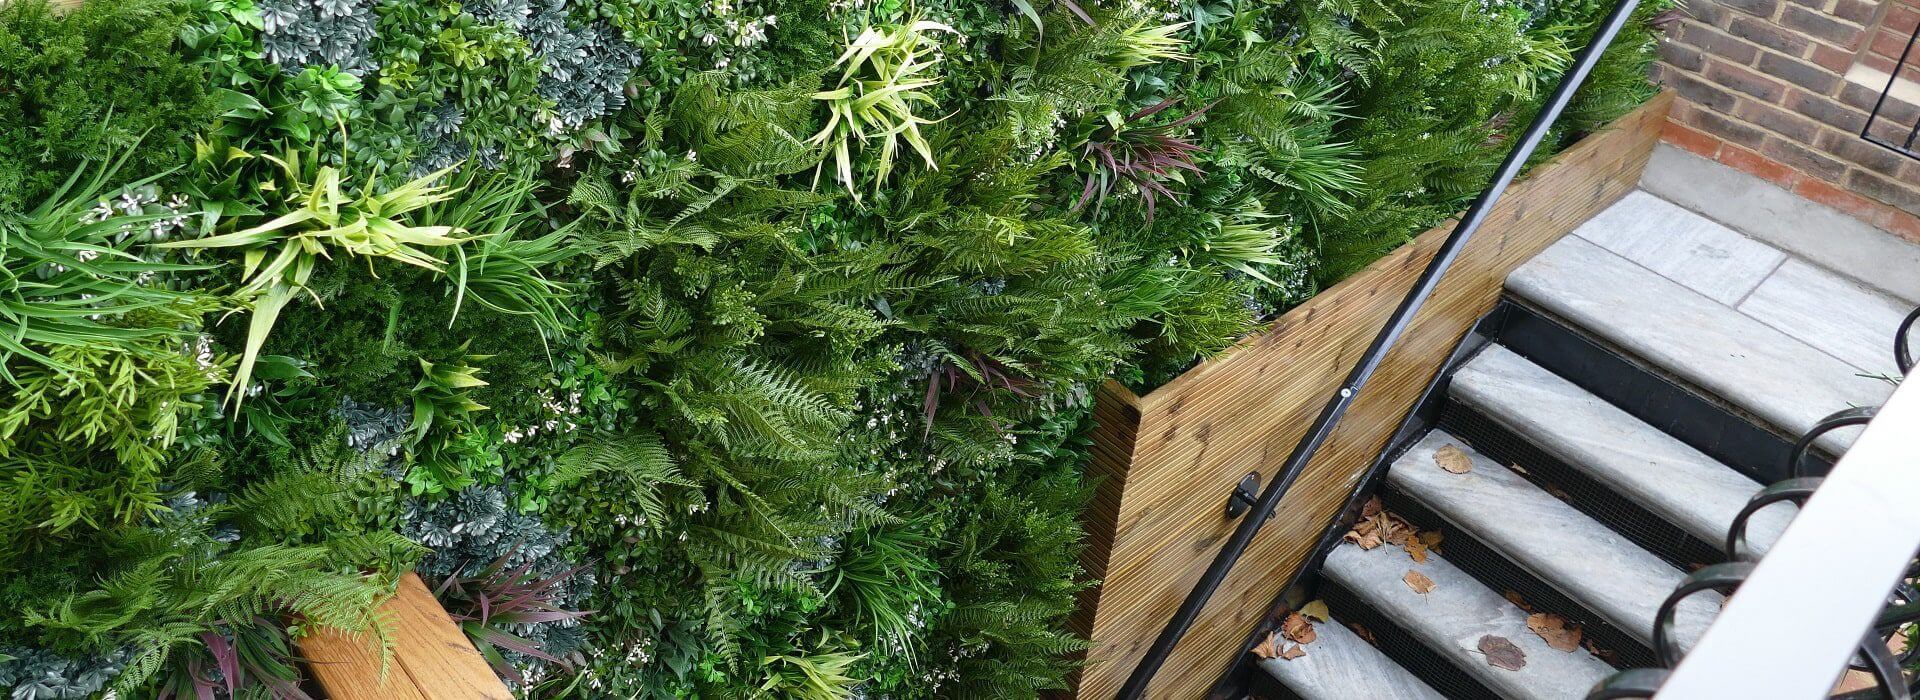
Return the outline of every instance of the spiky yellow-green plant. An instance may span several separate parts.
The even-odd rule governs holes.
[[[932,168],[936,163],[919,126],[938,122],[915,114],[914,104],[938,106],[925,91],[941,81],[929,74],[939,62],[939,44],[928,32],[954,32],[950,26],[930,21],[915,21],[907,25],[881,29],[869,27],[854,39],[833,65],[844,69],[834,89],[814,93],[813,98],[825,102],[829,109],[828,123],[808,141],[815,146],[828,146],[833,153],[837,178],[856,198],[851,149],[853,140],[879,139],[881,148],[874,182],[876,191],[890,174],[899,142],[904,140]]]
[[[164,248],[242,248],[245,281],[239,295],[252,299],[252,312],[245,348],[229,392],[229,400],[237,406],[245,395],[256,359],[284,307],[305,291],[315,269],[336,250],[368,259],[382,258],[441,273],[447,263],[428,249],[457,246],[464,241],[463,230],[450,226],[421,226],[408,224],[407,214],[450,199],[458,191],[437,183],[454,169],[446,168],[378,193],[370,180],[357,194],[346,191],[340,170],[321,164],[317,153],[303,160],[297,152],[285,156],[259,155],[278,167],[278,176],[260,184],[261,189],[279,193],[284,212],[265,222],[226,234],[159,244]],[[257,156],[235,149],[227,159],[249,159]]]

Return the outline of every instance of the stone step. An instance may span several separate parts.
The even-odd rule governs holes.
[[[1604,486],[1719,550],[1735,517],[1762,485],[1566,380],[1496,344],[1486,348],[1452,376],[1449,395]],[[1786,529],[1794,511],[1793,505],[1782,503],[1757,513],[1748,524],[1749,543],[1762,552]]]
[[[1304,700],[1443,700],[1443,696],[1337,621],[1315,624],[1315,641],[1300,648],[1306,655],[1291,659],[1280,658],[1262,659],[1259,666],[1280,683]]]
[[[1802,435],[1824,416],[1852,406],[1879,405],[1891,392],[1891,385],[1749,316],[1577,236],[1566,237],[1512,273],[1507,280],[1508,290],[1631,354],[1751,414],[1789,435]],[[1836,453],[1852,442],[1856,429],[1828,433],[1820,445]]]
[[[1613,669],[1581,647],[1569,653],[1555,650],[1526,626],[1527,613],[1436,554],[1429,554],[1425,562],[1415,562],[1402,550],[1386,545],[1368,551],[1345,542],[1330,552],[1321,571],[1326,579],[1352,592],[1356,598],[1402,628],[1434,654],[1462,670],[1482,685],[1505,698],[1581,698]],[[1479,647],[1482,637],[1504,637],[1524,652],[1524,663],[1518,671],[1493,666]],[[1430,592],[1417,593],[1404,580],[1409,571],[1417,571],[1433,582]],[[1361,694],[1342,696],[1356,699],[1376,696]],[[1354,670],[1364,674],[1372,667],[1360,666]]]
[[[1684,573],[1498,463],[1470,449],[1466,443],[1442,431],[1433,430],[1388,469],[1389,485],[1497,552],[1514,565],[1636,639],[1650,646],[1657,609],[1684,577]],[[1705,593],[1688,598],[1679,611],[1676,631],[1683,648],[1695,641],[1719,610],[1719,595]],[[1449,472],[1436,463],[1436,453],[1451,445],[1471,459],[1471,469],[1462,475]]]
[[[1578,228],[1574,234],[1649,270],[1802,341],[1863,372],[1896,375],[1891,349],[1891,336],[1898,323],[1913,306],[1832,271],[1807,262],[1645,191],[1632,192]]]

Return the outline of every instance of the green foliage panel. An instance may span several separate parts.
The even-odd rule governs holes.
[[[356,633],[384,652],[394,623],[374,611],[401,571],[419,570],[503,678],[524,697],[1028,697],[1063,686],[1082,647],[1064,624],[1087,581],[1078,566],[1092,390],[1111,376],[1147,390],[1459,209],[1476,192],[1607,8],[1589,1],[1184,0],[1102,4],[1069,0],[149,0],[88,3],[68,13],[17,0],[0,9],[0,401],[0,685],[16,700],[115,697],[302,698],[296,638],[322,626]],[[1608,55],[1556,133],[1565,144],[1649,98],[1653,6]]]

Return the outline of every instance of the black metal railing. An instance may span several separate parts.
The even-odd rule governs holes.
[[[1564,74],[1548,100],[1501,163],[1493,179],[1471,204],[1363,355],[1311,425],[1280,471],[1253,503],[1202,576],[1130,674],[1118,697],[1131,700],[1142,697],[1151,681],[1283,497],[1326,440],[1453,263],[1550,130],[1604,52],[1630,18],[1639,0],[1618,0],[1593,37]]]
[[[1812,474],[1808,459],[1821,437],[1838,429],[1869,424],[1877,414],[1878,407],[1851,407],[1826,416],[1798,440],[1788,459],[1788,477],[1756,493],[1731,524],[1725,543],[1727,562],[1704,567],[1688,575],[1664,602],[1656,615],[1653,640],[1655,654],[1664,668],[1641,668],[1618,672],[1594,687],[1587,700],[1613,700],[1653,698],[1684,654],[1675,635],[1676,613],[1682,601],[1697,593],[1710,590],[1730,595],[1753,574],[1760,555],[1747,541],[1747,521],[1759,510],[1786,501],[1804,507],[1826,477]],[[1901,670],[1912,665],[1920,651],[1920,645],[1905,645],[1899,654],[1890,650],[1891,638],[1905,635],[1909,627],[1920,622],[1920,592],[1911,584],[1920,574],[1920,560],[1913,561],[1889,593],[1887,606],[1864,634],[1850,668],[1869,673],[1876,682],[1876,687],[1839,696],[1845,698],[1911,698],[1920,695],[1920,676],[1909,680]],[[1914,310],[1897,328],[1894,341],[1895,364],[1903,377],[1910,375],[1915,363],[1908,336],[1920,318],[1920,309]]]
[[[1920,153],[1914,150],[1916,139],[1920,137],[1920,116],[1916,116],[1910,126],[1902,124],[1888,118],[1883,112],[1888,105],[1889,98],[1901,80],[1916,41],[1920,39],[1920,24],[1916,24],[1899,58],[1892,68],[1886,84],[1880,93],[1860,133],[1862,139],[1910,158],[1920,159]],[[1905,130],[1904,138],[1898,134]],[[1907,84],[1914,84],[1910,78]]]

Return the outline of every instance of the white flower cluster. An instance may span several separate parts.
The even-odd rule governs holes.
[[[81,222],[88,224],[103,222],[119,217],[156,216],[144,228],[144,240],[156,242],[164,240],[172,233],[184,228],[191,215],[191,201],[183,195],[175,194],[161,201],[161,194],[154,186],[129,189],[116,196],[100,198],[94,207],[81,216]],[[114,240],[117,244],[141,231],[134,222],[129,222],[122,225]]]
[[[516,443],[543,433],[569,433],[579,429],[578,418],[583,412],[580,392],[573,391],[562,399],[549,392],[543,398],[543,405],[547,410],[550,417],[534,425],[509,430],[502,437],[509,443]]]

